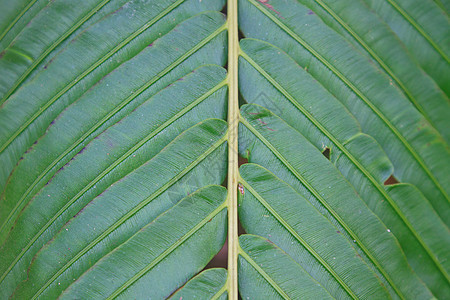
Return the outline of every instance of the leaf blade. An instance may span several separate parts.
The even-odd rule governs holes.
[[[147,153],[156,151],[170,141],[174,134],[178,134],[180,129],[175,126],[170,131],[166,130],[166,134],[151,143],[147,143],[144,149],[130,153],[124,156],[120,153],[127,150],[119,148],[114,151],[108,145],[124,135],[115,128],[127,128],[128,122],[118,124],[105,132],[100,138],[96,140],[66,168],[39,194],[35,197],[33,201],[22,214],[13,230],[8,237],[1,252],[5,259],[1,263],[3,286],[14,286],[6,282],[18,280],[23,274],[15,274],[18,269],[30,262],[32,257],[70,217],[74,215],[94,197],[98,195],[111,184],[120,179],[126,170],[124,165],[117,164],[115,169],[110,167],[110,163],[105,158],[114,161],[118,158],[126,157],[128,161],[134,160],[136,156],[144,156],[140,159],[145,161]],[[199,152],[200,158],[194,160],[192,167],[180,171],[187,172],[206,157],[210,153],[219,147],[224,151],[224,138],[226,127],[221,120],[215,120],[199,124],[201,126],[179,138],[191,139],[191,145],[195,142],[199,143],[195,150]],[[75,183],[72,178],[81,170],[78,166],[91,165],[91,169],[96,171],[89,176],[91,177],[81,178]],[[42,220],[38,221],[38,226],[27,223],[28,217],[34,215],[38,210]],[[220,166],[223,161],[219,159],[216,172],[223,170]],[[199,132],[210,132],[206,140],[200,140],[206,136]],[[67,184],[68,179],[73,182],[69,192]],[[32,241],[20,239],[20,237],[25,235],[29,237]],[[68,196],[69,200],[56,196],[61,194]],[[210,178],[221,182],[215,175]],[[140,116],[139,111],[135,111],[135,116]],[[174,164],[169,171],[174,172]],[[171,184],[175,183],[176,179],[172,179]],[[140,124],[145,128],[147,124]],[[180,147],[185,148],[184,143]],[[97,165],[101,159],[101,164]]]
[[[362,133],[360,127],[343,105],[290,57],[280,49],[262,41],[244,38],[241,42],[241,60],[240,65],[241,83],[240,90],[243,97],[247,102],[262,105],[276,112],[278,116],[303,135],[319,150],[331,149],[331,160],[344,176],[355,188],[369,207],[397,237],[411,265],[435,292],[445,294],[448,286],[449,273],[442,261],[438,259],[440,251],[448,247],[444,239],[436,239],[433,243],[420,234],[430,224],[421,222],[421,213],[413,213],[409,210],[403,210],[398,204],[398,199],[385,190],[384,183],[393,171],[393,166],[380,146],[370,137]],[[433,216],[428,218],[438,232],[446,232],[446,227],[440,220],[427,200],[419,195],[411,196],[407,197],[415,205],[422,207],[423,213]],[[258,120],[263,125],[263,119]]]
[[[302,0],[301,3],[312,9],[311,14],[317,13],[325,23],[343,36],[356,47],[364,52],[378,64],[401,90],[419,111],[439,132],[448,144],[450,131],[448,122],[450,110],[448,98],[442,91],[420,68],[409,54],[405,51],[404,46],[390,28],[361,2],[355,1],[345,1],[337,2],[325,0]]]
[[[326,167],[326,164],[330,164],[317,149],[313,148],[304,138],[280,119],[265,109],[256,105],[246,105],[241,113],[246,120],[241,121],[246,128],[242,126],[241,145],[240,152],[248,157],[249,161],[262,165],[289,184],[318,208],[349,240],[354,242],[361,256],[366,256],[365,262],[373,265],[373,269],[380,272],[385,284],[389,286],[401,297],[410,293],[412,288],[417,288],[416,293],[422,293],[429,296],[429,292],[410,269],[393,235],[365,205],[353,189],[343,178],[334,167]],[[409,276],[409,282],[416,281],[414,285],[407,287],[399,279],[404,276]],[[394,262],[398,264],[395,268],[391,268]],[[385,255],[393,255],[388,259]],[[403,273],[397,276],[396,272]],[[346,200],[351,202],[344,204]],[[261,119],[265,124],[261,123]]]
[[[206,259],[198,258],[198,260],[203,260],[203,266],[219,251],[225,239],[226,232],[225,227],[226,213],[224,209],[224,203],[226,195],[225,189],[217,186],[211,186],[191,195],[183,200],[173,208],[145,227],[124,244],[117,248],[111,253],[98,262],[61,295],[61,299],[70,299],[74,297],[108,297],[108,299],[119,296],[121,298],[128,297],[132,295],[136,297],[143,296],[142,287],[132,287],[134,283],[144,284],[147,278],[143,277],[144,283],[138,281],[143,276],[149,276],[153,274],[146,274],[166,258],[170,259],[170,254],[181,256],[177,251],[182,243],[190,238],[202,238],[190,242],[194,248],[199,249],[207,244],[214,245],[208,253]],[[148,262],[139,265],[147,266],[142,269],[127,267],[132,258],[124,252],[128,251],[139,252],[140,259]],[[98,276],[109,276],[111,269],[116,270],[115,275],[121,282],[115,282],[109,287],[102,287],[102,280],[97,280]],[[167,286],[163,288],[153,290],[158,298],[164,291],[168,297]],[[88,288],[88,282],[97,286],[95,290]],[[175,275],[180,267],[179,263],[171,273]],[[160,232],[166,232],[169,234],[161,237]],[[217,241],[213,243],[214,235],[218,236]],[[117,269],[121,262],[124,269]],[[163,280],[154,275],[154,279]],[[169,233],[168,229],[172,229],[174,232]],[[196,271],[202,268],[195,266]],[[159,234],[152,235],[155,230]],[[180,219],[184,222],[174,222]],[[168,270],[160,270],[164,273]],[[147,247],[151,247],[149,252]],[[198,231],[203,229],[205,232]]]
[[[256,276],[261,275],[279,294],[280,298],[287,299],[297,299],[301,297],[319,297],[322,299],[333,299],[328,293],[285,253],[279,248],[269,241],[257,236],[246,234],[240,237],[241,250],[239,259],[240,263],[240,290],[243,297],[251,297],[256,294],[263,294],[272,299],[276,297],[269,289],[262,290],[264,287],[258,280]],[[250,267],[257,271],[257,275],[252,277]]]
[[[450,161],[449,153],[440,137],[394,86],[390,86],[388,79],[377,71],[363,56],[355,51],[344,39],[328,28],[315,16],[305,25],[296,21],[300,15],[307,15],[309,10],[294,1],[289,1],[289,5],[274,0],[270,6],[280,14],[279,15],[267,7],[253,0],[242,1],[241,2],[241,27],[245,35],[269,41],[283,49],[302,67],[307,67],[310,74],[324,86],[350,110],[360,123],[364,132],[369,134],[379,142],[394,165],[394,175],[403,182],[408,182],[416,185],[432,204],[448,227],[449,202],[448,189],[444,183],[448,178],[447,166],[438,165],[437,161]],[[250,23],[259,23],[263,25],[250,27]],[[266,31],[271,34],[266,37]],[[396,99],[390,102],[386,99]]]
[[[0,186],[3,187],[7,177],[18,160],[28,147],[32,145],[33,141],[42,135],[50,123],[62,110],[81,96],[91,87],[125,61],[134,56],[158,38],[160,33],[165,33],[172,29],[174,25],[170,22],[162,22],[164,18],[178,21],[179,15],[186,17],[180,8],[173,11],[164,7],[160,7],[160,11],[151,11],[152,18],[146,19],[144,25],[137,21],[133,26],[125,27],[121,35],[115,35],[116,43],[106,38],[105,31],[111,30],[116,19],[115,15],[106,18],[82,34],[67,48],[54,59],[48,68],[7,101],[0,111],[0,123],[4,130],[0,138],[0,159],[5,166],[1,171]],[[204,19],[209,17],[212,24],[206,25],[191,33],[191,39],[186,39],[181,49],[203,45],[198,39],[213,27],[218,31],[210,33],[212,39],[215,35],[219,35],[225,28],[220,26],[224,24],[224,18],[217,12],[211,12],[203,16]],[[187,17],[194,15],[198,12],[196,5],[191,3],[188,7]],[[95,49],[93,55],[87,58],[79,55],[91,47]],[[66,60],[72,61],[74,68],[68,73]],[[179,58],[189,54],[188,50],[179,54]],[[45,88],[48,82],[52,82],[51,90]],[[96,40],[104,40],[105,43],[101,44]],[[125,16],[128,11],[124,11]]]

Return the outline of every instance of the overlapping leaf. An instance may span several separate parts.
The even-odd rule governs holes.
[[[3,51],[26,25],[30,22],[36,14],[48,4],[48,2],[44,0],[21,0],[10,2],[6,0],[2,0],[0,3],[2,8],[1,12],[0,23],[0,39],[1,51]]]
[[[421,66],[436,82],[449,97],[450,93],[450,86],[448,83],[450,79],[450,31],[448,13],[448,1],[445,1],[447,9],[437,6],[437,1],[425,0],[416,0],[412,1],[408,0],[391,0],[385,1],[363,0],[366,4],[384,20],[402,41],[407,48],[414,56]]]
[[[256,163],[268,169],[309,201],[337,228],[336,232],[343,235],[349,242],[353,243],[362,259],[372,268],[374,278],[378,276],[391,295],[403,298],[414,295],[430,296],[429,292],[412,271],[406,261],[405,257],[392,233],[364,204],[353,188],[325,157],[298,132],[269,111],[257,105],[247,105],[241,110],[242,118],[240,145],[240,152],[248,158],[249,162]],[[295,259],[300,259],[294,244],[291,237],[284,238],[278,232],[274,232],[273,237],[269,237],[271,226],[257,226],[254,221],[249,223],[247,232],[261,234],[273,241]],[[301,213],[306,209],[294,209],[300,214],[292,219],[297,223],[306,217]],[[345,289],[352,298],[362,297],[350,287]],[[288,212],[286,217],[281,216],[276,222],[287,227],[282,221],[293,214]],[[324,245],[326,238],[315,238],[310,241]],[[314,236],[320,231],[311,229],[305,231]],[[284,204],[280,195],[277,199],[279,206]],[[360,278],[357,271],[350,276]],[[294,208],[299,205],[285,205],[290,208]],[[255,213],[261,219],[261,213]],[[316,222],[307,222],[308,226]],[[320,230],[324,230],[322,226],[317,226]],[[305,237],[300,238],[308,241]],[[360,283],[355,285],[361,287]],[[291,234],[291,230],[286,230]],[[308,248],[312,246],[302,246]]]
[[[141,9],[145,16],[139,17],[133,16],[133,11],[137,9],[130,5],[95,24],[81,34],[50,62],[47,67],[8,99],[0,111],[0,124],[2,131],[0,138],[0,161],[3,166],[0,181],[0,187],[3,187],[7,177],[23,152],[38,138],[43,134],[50,123],[63,109],[83,95],[90,88],[99,82],[112,71],[124,62],[136,55],[158,38],[165,34],[181,21],[205,9],[213,7],[220,8],[221,1],[207,1],[211,5],[199,4],[195,1],[183,2],[181,6],[171,5],[180,1],[153,1],[155,9]],[[179,32],[184,38],[177,43],[167,41],[172,48],[172,55],[165,55],[161,62],[167,67],[173,62],[180,63],[217,36],[224,38],[223,16],[211,16],[211,24],[192,24],[193,28],[185,27],[186,32]],[[137,97],[142,91],[142,79],[134,83],[135,78],[131,77],[129,82],[125,79],[113,82],[117,86],[126,86],[130,97],[132,91]],[[149,66],[157,62],[146,61]],[[214,48],[223,48],[223,44]],[[220,50],[216,55],[222,55]],[[164,67],[158,71],[164,71]]]
[[[272,0],[270,5],[252,0],[241,0],[240,5],[240,26],[244,35],[268,41],[286,51],[298,64],[304,68],[332,94],[343,103],[361,124],[362,131],[374,137],[385,151],[393,164],[395,177],[401,181],[414,184],[425,195],[441,218],[448,226],[450,218],[449,188],[447,184],[450,172],[450,154],[442,139],[424,118],[395,86],[390,84],[389,78],[378,69],[364,56],[357,51],[341,36],[329,28],[315,15],[310,13],[309,9],[292,0],[286,1]]]
[[[38,8],[46,1],[39,1],[31,5],[30,10],[39,11],[27,25],[20,30],[12,23],[14,30],[7,31],[6,35],[0,42],[3,47],[2,58],[0,61],[0,104],[4,102],[14,91],[16,88],[26,81],[30,74],[44,62],[48,56],[52,57],[52,53],[56,48],[60,48],[74,37],[80,32],[106,15],[120,8],[126,1],[124,0],[111,2],[106,0],[83,1],[79,3],[64,0],[62,1],[54,1],[42,9]],[[8,37],[13,35],[13,32],[18,32],[17,36],[8,44]]]
[[[173,221],[164,220],[160,225],[147,225],[170,209],[173,218],[183,220],[175,216],[189,210],[196,214],[198,223],[175,222],[174,226],[183,232],[187,242],[180,242],[181,236],[171,235],[176,242],[172,248],[175,254],[167,253],[154,257],[140,257],[154,262],[155,269],[142,273],[142,260],[124,279],[130,287],[116,286],[116,293],[140,293],[139,286],[160,272],[159,264],[173,264],[172,258],[181,259],[184,247],[202,250],[207,244],[209,250],[182,271],[175,269],[177,274],[160,295],[168,296],[204,267],[223,245],[226,229],[224,219],[226,215],[224,190],[216,187],[206,188],[187,198],[175,209],[170,208],[185,196],[206,185],[222,183],[226,172],[225,163],[227,125],[220,119],[226,118],[226,71],[219,66],[206,64],[223,64],[226,53],[224,18],[219,12],[207,12],[187,20],[165,35],[161,27],[170,28],[179,21],[212,5],[219,8],[218,3],[205,5],[190,1],[175,6],[159,15],[160,24],[145,23],[154,41],[150,45],[148,37],[142,40],[148,47],[135,53],[129,48],[123,54],[125,62],[115,69],[103,68],[103,72],[113,71],[89,89],[88,83],[81,84],[79,100],[76,93],[66,95],[66,103],[60,98],[53,100],[62,108],[74,101],[57,119],[52,120],[59,112],[54,110],[44,118],[53,123],[35,146],[23,156],[10,178],[9,183],[3,195],[2,210],[1,287],[2,297],[56,297],[75,282],[86,280],[81,276],[95,264],[106,264],[117,255],[130,255],[133,243],[143,238],[153,247],[158,243],[146,239],[146,235],[152,235],[155,229]],[[50,65],[27,85],[32,92],[40,80],[49,80],[57,74],[49,66],[60,62],[62,71],[67,52],[78,53],[80,45],[72,42]],[[91,28],[106,26],[118,17],[114,13]],[[25,138],[31,141],[42,134],[31,121],[28,127],[36,134]],[[7,104],[24,101],[16,95],[27,92],[25,87],[8,100]],[[139,45],[128,38],[124,46]],[[202,208],[201,200],[192,199],[204,199],[204,215],[197,214]],[[89,30],[78,36],[77,41],[90,34]],[[11,150],[11,157],[20,153],[20,149]],[[73,74],[84,71],[79,64]],[[120,266],[112,265],[120,276]],[[55,260],[54,251],[62,254]],[[164,22],[162,17],[170,18],[171,22]],[[17,286],[28,277],[27,283]],[[7,113],[6,104],[1,113]],[[136,284],[129,283],[132,277]]]
[[[237,224],[226,220],[228,209],[234,206],[221,184],[225,180],[227,143],[235,150],[233,135],[239,118],[234,97],[234,74],[226,75],[227,28],[235,26],[220,13],[225,1],[171,0],[90,0],[78,3],[67,0],[0,1],[0,60],[0,188],[0,297],[22,299],[92,299],[117,298],[224,299],[237,294],[232,285],[238,279],[242,299],[329,299],[413,299],[446,298],[450,292],[449,235],[449,107],[448,16],[444,13],[446,1],[418,1],[239,0],[239,26],[245,37],[238,46],[230,29],[230,53],[239,52],[239,87],[243,102],[252,103],[241,107],[239,130],[239,152],[251,162],[240,167],[240,175],[230,172],[229,184],[239,184],[238,192],[240,220],[247,234],[241,235],[237,253],[230,251],[240,270],[202,270],[223,245],[229,226],[232,240]],[[385,186],[385,181],[394,175],[401,183]],[[230,158],[229,166],[237,170],[237,162]],[[227,63],[236,70],[235,57]],[[232,89],[227,104],[227,85]]]
[[[92,215],[97,214],[109,223],[113,220],[111,213],[105,211],[103,204],[94,201],[78,218],[67,224],[53,242],[44,249],[32,266],[31,274],[38,276],[32,281],[38,284],[35,290],[28,284],[17,290],[15,296],[19,298],[56,297],[64,290],[60,298],[64,299],[83,298],[139,298],[145,295],[149,297],[165,298],[203,268],[220,249],[225,241],[226,231],[226,210],[225,205],[226,189],[218,186],[208,186],[186,197],[173,207],[154,220],[154,216],[165,210],[162,203],[154,204],[140,211],[135,208],[121,218],[113,226],[105,224],[108,228],[110,237],[106,237],[101,225],[95,230],[99,235],[94,241],[98,243],[96,247],[85,251],[89,253],[89,258],[83,259],[80,254],[76,257],[76,263],[71,269],[61,270],[61,278],[53,277],[50,285],[39,285],[44,273],[48,273],[51,268],[48,263],[60,267],[52,257],[58,252],[59,259],[67,259],[61,250],[74,251],[69,242],[68,235],[74,235],[77,241],[71,245],[79,244],[79,226],[86,226],[85,219],[92,219]],[[116,224],[123,227],[118,233],[112,232]],[[107,191],[100,201],[104,202],[108,198]],[[126,220],[132,213],[137,213],[136,217]],[[148,286],[158,287],[149,291]],[[144,220],[150,223],[142,227]],[[47,261],[40,260],[47,255]],[[118,196],[115,192],[111,200]],[[149,202],[154,199],[149,198],[145,202]],[[102,242],[99,238],[108,239]],[[83,233],[83,240],[87,236]],[[99,214],[99,209],[104,211]]]
[[[239,258],[240,265],[240,292],[243,298],[250,298],[256,295],[264,295],[268,298],[273,299],[296,299],[312,297],[320,297],[320,299],[333,299],[320,284],[313,279],[309,275],[301,266],[296,263],[284,252],[268,240],[254,235],[243,235],[238,239],[240,240],[241,250]]]
[[[211,299],[215,300],[218,299],[222,300],[227,299],[226,286],[227,273],[225,269],[209,269],[204,271],[192,279],[188,282],[178,291],[169,298],[174,300],[185,299],[198,298]]]
[[[448,98],[436,84],[436,83],[423,72],[404,48],[398,37],[392,32],[388,25],[383,22],[367,7],[362,2],[356,1],[303,0],[299,2],[311,8],[311,13],[318,14],[325,23],[345,37],[355,46],[364,52],[386,72],[393,84],[397,85],[418,110],[442,135],[448,144],[450,141],[450,103]],[[445,75],[449,81],[448,74],[449,70],[445,63],[438,67],[446,69],[447,75],[441,70],[433,69],[439,80],[445,81]],[[419,43],[419,48],[423,47],[423,43]],[[432,69],[431,65],[427,64],[427,68]],[[440,29],[445,26],[434,26]],[[421,5],[428,1],[420,1]]]
[[[437,292],[445,294],[448,287],[449,266],[446,251],[450,245],[448,231],[426,199],[411,185],[397,185],[386,191],[383,183],[393,172],[392,165],[378,144],[370,137],[361,133],[359,126],[342,104],[312,77],[281,50],[264,42],[245,38],[241,43],[242,57],[240,63],[241,84],[240,89],[243,96],[247,101],[265,106],[274,111],[304,136],[320,150],[331,149],[331,160],[347,179],[354,186],[368,206],[388,227],[396,235],[410,263],[421,277]],[[436,235],[420,234],[431,227],[435,229]],[[407,198],[410,205],[404,205]],[[265,121],[261,118],[260,123],[264,125]],[[420,209],[410,209],[413,207],[420,207]]]

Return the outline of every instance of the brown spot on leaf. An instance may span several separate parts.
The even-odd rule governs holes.
[[[322,152],[323,155],[329,160],[330,160],[330,152],[331,152],[330,148],[326,147],[325,148]]]
[[[384,185],[391,185],[399,183],[399,182],[392,174],[384,183]]]

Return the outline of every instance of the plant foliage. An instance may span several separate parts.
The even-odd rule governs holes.
[[[447,0],[228,0],[53,0],[0,1],[0,299],[102,299],[106,298],[237,299],[238,292],[243,299],[447,299],[450,295],[450,100],[450,30]],[[228,268],[204,269],[225,244],[228,235]],[[237,236],[238,216],[245,233]],[[247,160],[238,170],[238,154]]]

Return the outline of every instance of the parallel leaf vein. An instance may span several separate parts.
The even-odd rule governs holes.
[[[13,85],[4,96],[0,101],[0,105],[8,98],[27,77],[44,58],[52,51],[63,41],[85,22],[94,14],[99,10],[107,3],[111,0],[104,0],[84,16],[75,24],[70,28],[51,45],[35,60],[31,62],[34,62],[30,66],[22,75]]]
[[[0,227],[0,232],[6,229],[3,227],[5,226],[21,206],[28,196],[36,186],[51,170],[54,167],[79,145],[84,141],[101,126],[129,103],[161,78],[183,62],[194,53],[200,49],[220,33],[223,31],[223,27],[221,27],[199,43],[194,47],[185,53],[159,73],[142,86],[118,105],[101,120],[97,123],[88,131],[66,150],[43,171],[28,188],[25,193],[17,203],[13,210],[5,221]]]
[[[417,22],[403,9],[401,7],[398,3],[393,0],[387,0],[390,5],[396,10],[397,10],[399,14],[413,26],[416,30],[416,31],[420,33],[439,54],[443,58],[444,58],[447,63],[450,63],[450,61],[446,54],[444,52],[433,40]]]
[[[7,140],[7,142],[0,147],[0,152],[3,152],[11,143],[18,136],[45,111],[56,101],[65,93],[81,80],[88,75],[97,68],[104,62],[126,45],[132,40],[138,36],[152,25],[172,11],[182,0],[178,0],[162,12],[120,43],[111,50],[104,56],[72,81],[61,90],[54,96],[45,104],[31,117]]]
[[[245,250],[240,249],[239,255],[245,259],[265,280],[273,287],[282,298],[287,300],[290,299],[290,298],[278,284],[260,267],[248,254],[243,251]]]
[[[175,243],[169,247],[162,253],[157,257],[148,265],[143,269],[136,274],[120,287],[116,290],[107,298],[108,300],[116,298],[119,295],[154,267],[193,235],[204,226],[213,218],[218,215],[221,211],[225,209],[226,205],[224,202],[222,205],[217,208],[200,222],[196,225],[183,236]]]
[[[147,137],[141,140],[113,163],[100,174],[71,199],[66,203],[64,207],[53,216],[30,241],[22,250],[21,252],[0,278],[0,284],[20,259],[31,247],[37,240],[54,222],[61,215],[75,202],[80,198],[91,188],[120,164],[157,134],[169,126],[173,122],[206,98],[204,94],[203,96],[192,103],[160,126],[154,131],[150,133]],[[211,93],[217,89],[225,85],[224,81],[211,90],[207,93]]]
[[[202,161],[222,144],[224,143],[224,138],[223,138],[216,142],[205,152],[190,164],[181,172],[172,178],[165,184],[156,191],[146,199],[142,201],[135,207],[123,216],[116,222],[100,235],[90,243],[78,253],[68,262],[52,276],[50,280],[46,282],[36,294],[31,298],[34,299],[38,298],[43,291],[62,274],[73,264],[96,245],[115,230],[119,227],[130,218],[154,199],[160,195],[190,171]]]
[[[253,0],[247,0],[264,14],[273,22],[288,34],[308,51],[329,69],[343,82],[380,118],[401,142],[414,158],[443,196],[450,202],[450,199],[440,184],[426,165],[422,159],[408,142],[401,134],[398,130],[386,117],[379,109],[372,104],[370,100],[339,71],[329,62],[294,32],[284,24],[277,19],[269,12],[258,4]]]
[[[450,282],[450,277],[431,250],[395,202],[380,184],[370,173],[348,150],[343,144],[339,142],[337,138],[332,134],[312,115],[302,106],[295,99],[292,95],[283,88],[279,82],[278,82],[244,52],[241,52],[241,56],[261,74],[265,78],[309,120],[325,136],[345,154],[348,158],[364,175],[376,189],[388,202],[410,231],[426,251],[429,256],[447,280]]]
[[[16,17],[8,26],[3,32],[0,36],[0,41],[2,40],[11,29],[20,19],[35,3],[38,0],[33,0],[28,3],[28,4]]]
[[[321,0],[315,0],[318,4],[332,16],[352,37],[365,49],[389,75],[398,85],[405,93],[414,105],[431,124],[431,121],[421,105],[417,101],[410,91],[396,75],[394,72],[375,52],[347,23],[342,20],[336,12],[335,12]]]
[[[348,233],[353,239],[356,243],[385,278],[387,282],[391,285],[400,297],[402,297],[402,295],[398,290],[390,277],[383,268],[378,261],[373,256],[359,238],[341,217],[326,201],[314,187],[305,179],[273,145],[258,131],[245,119],[241,118],[241,123],[243,124],[271,151],[280,161],[304,186],[324,207],[336,220]]]
[[[293,229],[291,225],[289,225],[267,201],[247,182],[242,178],[240,178],[240,181],[243,185],[252,195],[256,197],[261,204],[265,207],[284,228],[316,259],[336,280],[343,289],[354,299],[358,299],[358,298],[351,289],[342,279],[335,271],[315,250]]]

